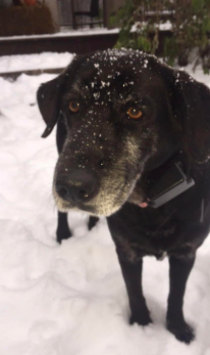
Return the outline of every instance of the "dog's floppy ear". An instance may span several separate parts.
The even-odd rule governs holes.
[[[182,128],[182,135],[181,139],[183,148],[190,158],[198,163],[202,163],[206,161],[210,158],[210,90],[203,84],[195,80],[186,73],[182,71],[173,71],[173,75],[174,77],[172,93],[173,101],[173,108],[175,115],[175,117],[179,122]]]
[[[65,74],[63,73],[56,78],[50,81],[45,83],[40,86],[37,92],[37,99],[39,108],[45,122],[47,126],[43,134],[42,135],[43,138],[47,137],[52,131],[57,121],[59,116],[60,106],[60,99],[65,80]]]

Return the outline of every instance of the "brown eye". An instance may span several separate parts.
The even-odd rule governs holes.
[[[129,118],[136,119],[137,119],[141,117],[143,113],[142,112],[142,111],[134,107],[130,107],[127,112],[127,114],[131,117]]]
[[[79,111],[80,105],[78,102],[74,101],[70,101],[69,105],[69,109],[73,112],[75,113]]]

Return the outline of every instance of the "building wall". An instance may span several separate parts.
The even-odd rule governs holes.
[[[59,31],[60,27],[59,18],[58,7],[57,0],[45,0],[46,5],[50,8],[53,20],[53,21],[56,31]]]
[[[46,3],[49,7],[51,11],[53,19],[54,24],[57,31],[59,31],[59,30],[60,25],[71,25],[72,20],[71,11],[71,0],[45,0]],[[105,23],[107,27],[111,27],[109,25],[109,18],[111,14],[124,4],[126,0],[101,0],[100,3],[101,7],[103,2],[103,4],[105,9]],[[88,11],[90,7],[90,0],[78,0],[78,2],[74,0],[75,4],[75,10],[79,10],[76,8],[78,7],[80,2],[83,3],[82,9]],[[85,9],[84,5],[86,5]],[[59,14],[60,11],[60,16]]]

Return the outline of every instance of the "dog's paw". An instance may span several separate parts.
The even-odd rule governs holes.
[[[58,243],[61,244],[62,242],[62,240],[68,239],[73,236],[72,235],[72,234],[69,228],[65,228],[67,229],[57,229],[56,234],[56,238]]]
[[[134,325],[132,324],[136,323],[142,326],[145,326],[151,323],[152,323],[152,318],[151,320],[150,314],[148,310],[146,310],[141,312],[140,312],[136,314],[132,314],[130,318],[130,325]]]
[[[88,230],[90,230],[96,225],[99,220],[99,218],[97,217],[91,216],[89,217],[88,226]]]
[[[169,321],[167,321],[167,329],[172,333],[173,333],[178,340],[187,344],[191,344],[189,343],[194,340],[195,336],[194,329],[185,322],[184,321],[178,324],[173,324],[173,322]]]

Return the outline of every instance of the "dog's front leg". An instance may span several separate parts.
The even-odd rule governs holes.
[[[137,323],[140,325],[144,326],[152,322],[146,303],[145,299],[143,295],[142,286],[142,259],[134,263],[130,262],[125,259],[118,252],[118,256],[121,267],[122,272],[126,286],[128,294],[131,311],[130,324]]]
[[[88,230],[90,230],[96,225],[99,220],[99,218],[94,216],[90,216],[89,218],[88,225]]]
[[[67,214],[62,212],[58,211],[58,221],[56,234],[57,238],[57,242],[61,244],[62,240],[70,238],[72,235],[71,231],[68,225]],[[64,118],[60,115],[57,126],[56,140],[57,148],[59,155],[61,154],[66,138],[67,134]]]
[[[58,211],[58,221],[56,234],[57,238],[57,242],[60,243],[62,242],[62,240],[70,238],[72,235],[71,230],[69,229],[67,217],[67,213],[63,213]]]
[[[194,338],[194,334],[193,330],[185,321],[183,313],[183,300],[185,291],[186,283],[195,261],[195,257],[178,258],[171,256],[169,260],[170,266],[170,291],[168,299],[167,322],[167,329],[175,335],[177,339],[186,343],[190,343]]]

